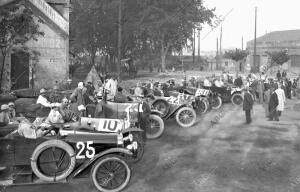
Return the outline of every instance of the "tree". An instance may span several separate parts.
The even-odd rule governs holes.
[[[235,61],[236,62],[237,62],[245,58],[249,54],[246,50],[236,49],[235,50],[231,50],[225,51],[224,56],[224,58],[231,59]]]
[[[14,3],[1,8],[0,17],[0,48],[2,56],[2,63],[0,78],[1,85],[3,81],[3,76],[5,65],[5,60],[7,56],[12,49],[21,49],[21,50],[29,53],[33,53],[34,56],[39,54],[35,51],[29,50],[25,43],[31,40],[37,40],[38,36],[45,34],[39,30],[39,25],[35,22],[35,18],[31,10],[27,8],[21,3]],[[42,21],[38,19],[38,22],[42,22]]]
[[[137,18],[141,18],[140,23],[140,29],[142,33],[146,33],[153,44],[153,47],[160,50],[161,61],[161,65],[162,71],[165,71],[166,66],[165,65],[166,55],[173,51],[179,51],[183,49],[188,44],[188,40],[192,41],[193,37],[193,28],[199,28],[201,24],[206,23],[211,24],[211,20],[214,16],[214,9],[207,9],[203,4],[203,0],[140,0],[141,7],[140,16]]]
[[[288,54],[287,55],[287,50],[279,50],[281,51],[266,52],[271,59],[270,67],[274,66],[275,65],[281,65],[287,62],[290,58]]]

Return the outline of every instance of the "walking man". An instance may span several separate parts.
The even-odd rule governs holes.
[[[277,108],[278,116],[282,116],[281,115],[284,110],[284,104],[286,99],[284,90],[282,89],[283,87],[283,85],[279,84],[277,89],[275,91],[276,95],[277,93],[278,100],[278,104]]]
[[[278,116],[277,109],[276,109],[278,105],[278,99],[277,95],[274,90],[276,90],[272,87],[269,89],[271,90],[271,94],[269,102],[269,121],[273,121],[274,118],[276,120],[274,121],[279,121]]]
[[[251,111],[253,107],[253,98],[250,92],[249,91],[249,87],[245,87],[245,92],[244,96],[243,109],[245,111],[246,121],[247,124],[250,124],[252,120],[251,119]]]

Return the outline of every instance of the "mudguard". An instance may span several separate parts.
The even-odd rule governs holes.
[[[163,115],[163,113],[157,110],[152,109],[150,114],[158,115],[159,116]]]
[[[122,153],[128,155],[133,155],[133,153],[127,149],[121,148],[112,148],[107,150],[106,150],[100,153],[99,153],[89,160],[85,161],[70,177],[75,177],[91,165],[97,160],[102,157],[109,154],[118,153]]]
[[[178,106],[174,109],[173,110],[170,114],[169,112],[168,115],[164,118],[162,119],[168,119],[174,116],[174,114],[175,116],[179,109],[180,109],[184,107],[189,107],[193,108],[188,104],[183,104]]]

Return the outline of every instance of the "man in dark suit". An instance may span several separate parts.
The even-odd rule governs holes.
[[[251,121],[251,111],[253,107],[253,97],[251,93],[249,91],[249,87],[245,87],[245,92],[244,96],[243,109],[245,111],[246,121],[247,124],[251,123],[252,119]]]
[[[271,90],[271,94],[269,102],[269,120],[272,121],[273,121],[274,118],[276,120],[274,121],[279,121],[277,109],[276,109],[278,105],[279,101],[278,103],[278,97],[276,93],[275,94],[275,90],[272,86]]]

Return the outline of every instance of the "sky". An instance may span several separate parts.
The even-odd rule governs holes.
[[[261,36],[269,32],[283,30],[300,29],[300,0],[286,0],[282,1],[268,0],[204,0],[204,5],[209,8],[216,8],[215,14],[219,16],[224,16],[232,10],[232,11],[225,19],[222,24],[223,35],[222,36],[222,48],[242,48],[242,36],[244,40],[244,49],[245,49],[247,41],[254,39],[255,13],[255,7],[257,7],[257,37]],[[211,27],[206,25],[201,32],[201,39],[200,47],[201,51],[211,51],[216,50],[216,38],[220,36],[220,26],[216,28],[211,32]],[[198,46],[196,42],[196,51]]]

